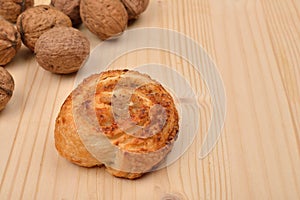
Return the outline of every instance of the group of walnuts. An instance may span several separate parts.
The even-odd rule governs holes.
[[[16,55],[21,46],[21,42],[33,52],[35,53],[38,64],[45,69],[51,72],[59,74],[68,74],[78,71],[84,61],[88,56],[90,52],[90,44],[88,39],[76,28],[82,23],[93,33],[103,40],[121,34],[126,28],[129,20],[137,18],[148,6],[149,0],[51,0],[50,5],[42,5],[34,6],[34,0],[0,0],[0,112],[10,99],[12,95],[14,87],[14,81],[11,75],[2,67],[9,63]],[[17,23],[15,27],[12,23]]]

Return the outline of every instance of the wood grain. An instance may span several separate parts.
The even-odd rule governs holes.
[[[149,174],[140,179],[133,181],[115,178],[110,175],[102,168],[85,169],[71,164],[59,156],[55,150],[53,137],[54,121],[62,103],[72,89],[76,75],[58,76],[45,71],[37,65],[33,54],[23,46],[15,59],[5,67],[14,77],[16,84],[14,95],[7,107],[0,114],[0,199],[183,199],[300,199],[300,50],[300,2],[296,0],[263,0],[259,1],[241,0],[227,0],[223,1],[211,0],[151,0],[148,10],[128,29],[140,27],[161,27],[181,32],[198,42],[214,60],[223,79],[227,98],[227,111],[224,129],[220,139],[213,151],[203,160],[197,159],[200,148],[210,123],[212,108],[208,90],[202,78],[192,71],[189,63],[177,56],[167,52],[156,50],[143,50],[129,53],[117,59],[112,63],[111,68],[129,67],[149,63],[160,63],[170,66],[180,72],[190,82],[193,89],[199,94],[200,114],[200,129],[194,142],[181,158],[166,168]],[[80,30],[90,39],[92,48],[102,42],[81,25]],[[36,0],[36,4],[49,4],[49,0]]]

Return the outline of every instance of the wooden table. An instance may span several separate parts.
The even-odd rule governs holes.
[[[203,80],[187,70],[188,63],[179,57],[167,52],[156,50],[143,50],[126,54],[112,62],[111,68],[122,66],[133,66],[149,62],[156,62],[171,66],[182,72],[187,79],[192,81],[191,85],[203,94],[200,100],[201,110],[200,130],[191,146],[180,159],[166,168],[149,174],[140,179],[132,181],[112,177],[102,168],[85,169],[71,164],[57,154],[54,145],[54,122],[62,103],[73,87],[76,74],[64,76],[52,74],[39,67],[32,53],[23,46],[13,61],[5,67],[14,77],[16,86],[12,100],[0,114],[0,199],[130,199],[269,199],[300,199],[300,16],[300,0],[264,0],[260,1],[234,0],[219,1],[215,0],[152,0],[147,10],[129,29],[140,27],[158,27],[171,29],[184,34],[201,44],[216,64],[224,83],[227,98],[226,102],[227,110],[225,124],[221,137],[213,151],[202,160],[198,158],[201,143],[210,123],[212,110],[209,96]],[[91,40],[91,48],[102,42],[81,25],[82,32]],[[36,0],[36,4],[49,4],[49,0]]]

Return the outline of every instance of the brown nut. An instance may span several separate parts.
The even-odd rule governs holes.
[[[82,21],[80,15],[80,0],[51,0],[51,5],[55,7],[56,8],[61,11],[68,16],[69,16],[72,22],[73,26],[77,26],[82,23]]]
[[[67,74],[75,72],[80,68],[85,60],[88,56],[90,51],[90,45],[88,39],[78,30],[71,27],[57,27],[48,31],[42,35],[40,37],[36,43],[35,54],[36,52],[36,59],[40,66],[49,71],[54,73],[61,74]]]
[[[18,17],[22,12],[31,7],[33,7],[34,3],[34,0],[0,0],[0,15],[5,19],[13,23],[15,23],[16,22]]]
[[[141,13],[145,11],[149,3],[149,0],[121,0],[121,1],[124,5],[128,13],[128,16],[129,20],[138,18]]]
[[[0,67],[0,111],[4,109],[4,108],[11,98],[13,93],[14,87],[14,81],[11,75],[7,70],[2,67]]]
[[[40,5],[29,9],[24,12],[18,17],[17,24],[18,31],[20,32],[22,40],[25,46],[27,46],[30,50],[34,51],[35,44],[39,37],[48,30],[54,27],[64,26],[65,27],[71,27],[72,23],[69,17],[60,11],[51,6],[44,5]]]
[[[107,39],[110,37],[115,36],[123,32],[126,28],[128,19],[128,15],[126,10],[123,4],[118,0],[81,0],[80,9],[80,14],[83,22],[86,27],[93,33],[103,40]]]
[[[10,23],[3,19],[0,19],[0,66],[3,65],[5,65],[11,61],[14,57],[21,46],[21,39],[20,35],[14,26]]]

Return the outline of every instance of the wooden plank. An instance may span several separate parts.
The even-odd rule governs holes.
[[[72,89],[76,75],[61,76],[52,74],[39,67],[32,53],[23,46],[13,61],[5,67],[14,77],[16,84],[14,95],[7,107],[0,114],[0,199],[217,199],[300,199],[300,68],[300,25],[300,5],[298,0],[264,0],[260,1],[240,0],[219,1],[215,0],[151,0],[148,10],[132,25],[128,29],[143,27],[159,27],[178,31],[193,39],[204,48],[216,64],[223,80],[227,98],[227,109],[225,125],[220,139],[213,151],[203,160],[198,160],[198,155],[209,126],[213,110],[208,88],[201,76],[195,72],[187,61],[166,51],[145,49],[129,53],[118,58],[111,64],[110,69],[137,66],[149,63],[159,63],[169,66],[183,75],[197,93],[200,107],[200,129],[192,145],[179,160],[165,168],[133,181],[115,178],[110,175],[102,168],[87,169],[71,164],[57,154],[54,145],[54,121],[65,98]],[[83,26],[79,27],[91,42],[91,50],[98,45],[101,41]],[[36,0],[36,4],[49,4],[50,0]],[[175,45],[180,45],[180,41],[174,41]]]

